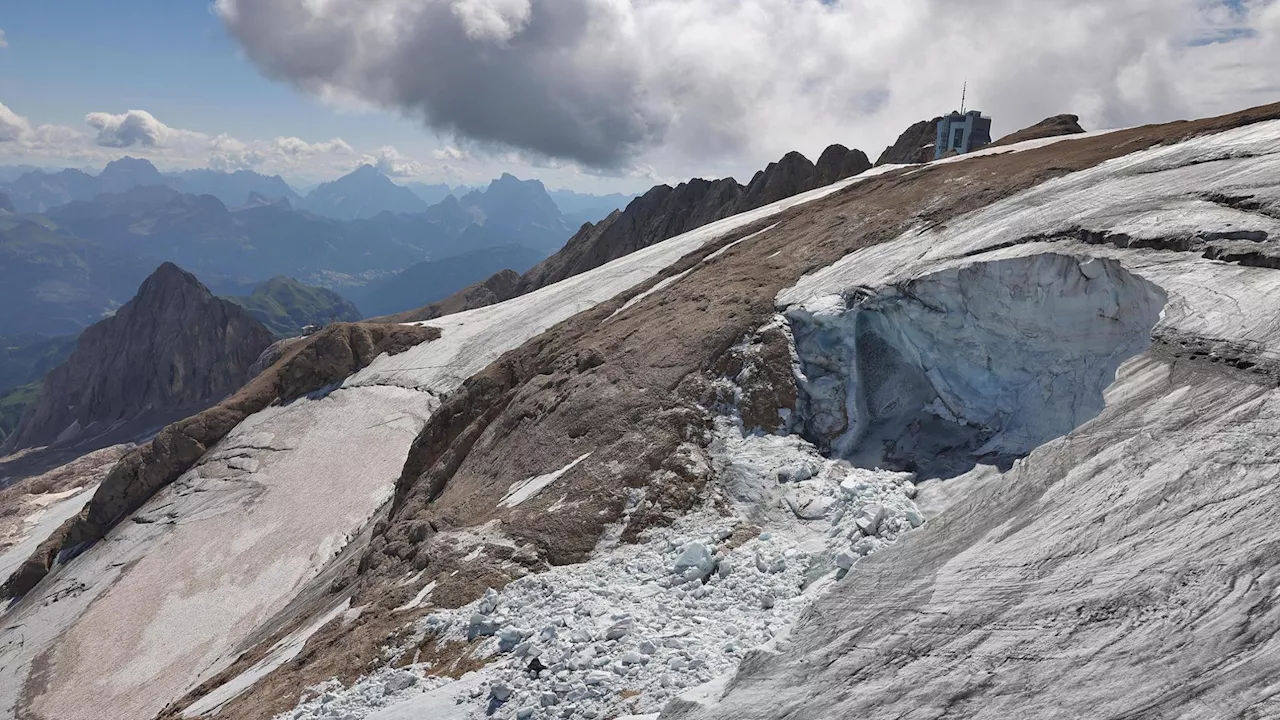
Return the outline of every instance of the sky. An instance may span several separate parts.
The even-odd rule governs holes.
[[[399,181],[480,184],[504,171],[559,187],[592,192],[641,191],[656,183],[732,175],[740,181],[792,149],[815,159],[826,145],[837,142],[877,156],[908,124],[953,110],[967,80],[969,105],[992,116],[997,137],[1057,113],[1076,113],[1089,130],[1212,115],[1280,100],[1280,0],[616,0],[129,0],[7,3],[0,15],[0,163],[98,168],[121,155],[147,157],[163,170],[203,167],[257,170],[303,185],[327,180],[368,162]]]

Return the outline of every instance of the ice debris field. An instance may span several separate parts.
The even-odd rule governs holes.
[[[435,611],[416,621],[402,646],[385,648],[388,666],[345,688],[334,679],[311,688],[296,708],[277,717],[281,720],[443,718],[614,718],[658,713],[672,699],[713,692],[750,650],[785,647],[788,628],[805,608],[861,557],[874,552],[925,521],[912,500],[915,490],[911,474],[861,469],[821,456],[813,446],[797,436],[744,433],[733,418],[720,419],[706,461],[714,469],[715,491],[701,510],[682,517],[674,527],[649,530],[642,543],[602,548],[590,561],[524,577],[460,609]],[[479,641],[474,654],[489,664],[458,679],[436,677],[429,662],[390,667],[416,658],[406,655],[428,638],[439,644]],[[716,509],[716,500],[728,500],[733,514]]]

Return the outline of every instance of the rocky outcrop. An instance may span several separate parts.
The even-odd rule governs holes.
[[[440,330],[429,327],[360,323],[338,323],[287,347],[277,361],[224,402],[163,428],[151,441],[123,457],[103,482],[84,512],[60,527],[0,588],[0,597],[22,596],[45,576],[63,551],[75,552],[104,537],[112,527],[143,505],[157,491],[176,480],[242,420],[276,402],[287,402],[338,383],[382,354],[396,354],[417,344],[439,337]]]
[[[779,161],[768,165],[764,170],[757,172],[747,187],[743,200],[739,204],[744,210],[762,206],[770,203],[814,188],[822,184],[820,176],[815,165],[801,154],[793,151],[788,153]]]
[[[584,225],[560,251],[526,273],[520,281],[519,295],[596,267],[640,249],[722,218],[752,209],[859,174],[872,167],[864,152],[833,144],[822,153],[817,166],[798,152],[792,152],[758,172],[744,188],[731,178],[710,181],[697,179],[675,186],[659,185],[630,203],[625,210],[617,211],[598,223]]]
[[[731,178],[711,181],[698,178],[672,187],[665,185],[656,186],[629,204],[625,210],[617,211],[598,223],[584,225],[565,245],[561,250],[527,272],[522,278],[517,294],[523,294],[591,269],[655,243],[701,226],[725,216],[731,208],[738,207],[745,190]]]
[[[867,156],[863,151],[855,149],[851,150],[840,144],[833,144],[824,150],[815,165],[819,176],[819,186],[830,184],[842,179],[855,176],[872,168],[872,164]]]
[[[270,332],[240,307],[215,297],[192,275],[167,262],[144,281],[136,296],[110,317],[85,330],[70,357],[46,377],[39,402],[31,408],[8,443],[8,448],[17,449],[53,444],[83,446],[88,449],[135,437],[173,420],[204,409],[235,391],[249,379],[248,368],[272,340]]]
[[[920,121],[912,125],[901,134],[893,145],[886,148],[875,162],[876,167],[889,164],[917,164],[934,160],[934,149],[938,124],[942,118],[938,117],[931,120]]]
[[[1083,133],[1086,131],[1079,125],[1079,117],[1072,114],[1061,114],[1044,119],[1036,124],[1020,130],[1003,137],[987,147],[1001,146],[1029,140]]]

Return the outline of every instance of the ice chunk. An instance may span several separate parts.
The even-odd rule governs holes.
[[[622,638],[630,632],[634,621],[629,617],[625,617],[619,619],[606,630],[605,636],[607,640],[616,640]]]
[[[714,558],[706,545],[700,542],[691,542],[684,547],[674,563],[673,572],[677,574],[681,574],[688,578],[689,576],[687,571],[691,569],[696,570],[697,577],[705,577],[711,573],[714,565]]]
[[[881,524],[886,516],[886,508],[880,503],[871,503],[863,507],[855,521],[855,523],[862,532],[869,536],[877,534]]]
[[[624,654],[620,658],[620,662],[625,665],[634,665],[647,664],[649,661],[649,656],[633,650],[622,653]]]
[[[468,640],[473,640],[477,637],[482,637],[494,635],[498,631],[499,624],[496,620],[482,613],[474,613],[469,621],[467,634]]]
[[[819,520],[828,516],[835,503],[835,498],[822,493],[819,487],[807,484],[802,484],[786,494],[784,499],[795,516],[802,520]]]

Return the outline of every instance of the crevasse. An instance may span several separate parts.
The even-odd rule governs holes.
[[[972,468],[976,461],[997,462],[1019,456],[1095,417],[1103,409],[1103,393],[1123,361],[1144,351],[1167,298],[1163,290],[1111,260],[1046,253],[1027,257],[963,263],[890,287],[822,298],[788,310],[799,361],[800,391],[798,417],[801,432],[823,450],[862,466],[910,470],[926,477],[949,477]]]

